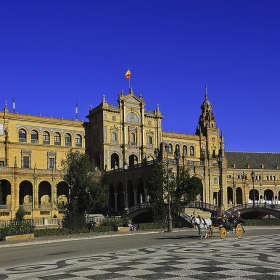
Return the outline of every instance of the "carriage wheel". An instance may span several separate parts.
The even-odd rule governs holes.
[[[220,230],[220,237],[224,239],[226,237],[227,233],[226,229],[223,227],[221,227]]]
[[[241,237],[243,232],[243,230],[241,224],[238,223],[235,230],[235,233],[237,237]]]

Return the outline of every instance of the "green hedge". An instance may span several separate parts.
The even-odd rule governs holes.
[[[260,220],[244,220],[245,224],[243,225],[248,226],[280,226],[280,220],[278,219],[264,219]]]

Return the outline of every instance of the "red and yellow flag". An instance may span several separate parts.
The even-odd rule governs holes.
[[[126,72],[124,77],[126,78],[130,78],[131,77],[131,73],[129,69],[128,68],[127,72]]]

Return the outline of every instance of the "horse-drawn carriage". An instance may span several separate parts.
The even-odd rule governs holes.
[[[212,238],[215,232],[219,233],[219,234],[221,238],[225,238],[229,232],[234,233],[237,237],[241,237],[242,235],[245,231],[242,226],[242,223],[239,217],[232,219],[232,221],[229,221],[226,215],[222,217],[217,218],[219,219],[207,218],[201,218],[200,216],[194,217],[196,216],[192,216],[192,225],[197,226],[199,233],[199,235],[202,239],[203,229],[205,229],[205,238],[210,237],[208,238]]]

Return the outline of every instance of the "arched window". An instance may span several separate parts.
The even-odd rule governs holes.
[[[176,150],[180,151],[180,146],[177,144],[175,147],[175,151],[178,151]]]
[[[194,156],[194,147],[192,146],[190,146],[190,155],[193,156]]]
[[[38,143],[38,132],[34,130],[32,130],[31,133],[31,143]]]
[[[76,135],[75,138],[75,146],[78,147],[82,147],[82,139],[81,135]]]
[[[46,131],[44,131],[43,134],[43,144],[50,144],[50,134]]]
[[[61,137],[59,133],[57,132],[55,132],[54,135],[54,145],[61,145]]]
[[[184,145],[183,148],[183,155],[187,155],[187,146]]]
[[[65,146],[71,146],[72,142],[71,144],[71,135],[68,133],[66,133],[65,136]]]
[[[172,153],[172,144],[169,144],[168,147],[168,153]]]
[[[19,142],[26,142],[26,131],[24,129],[20,129],[19,132]]]

